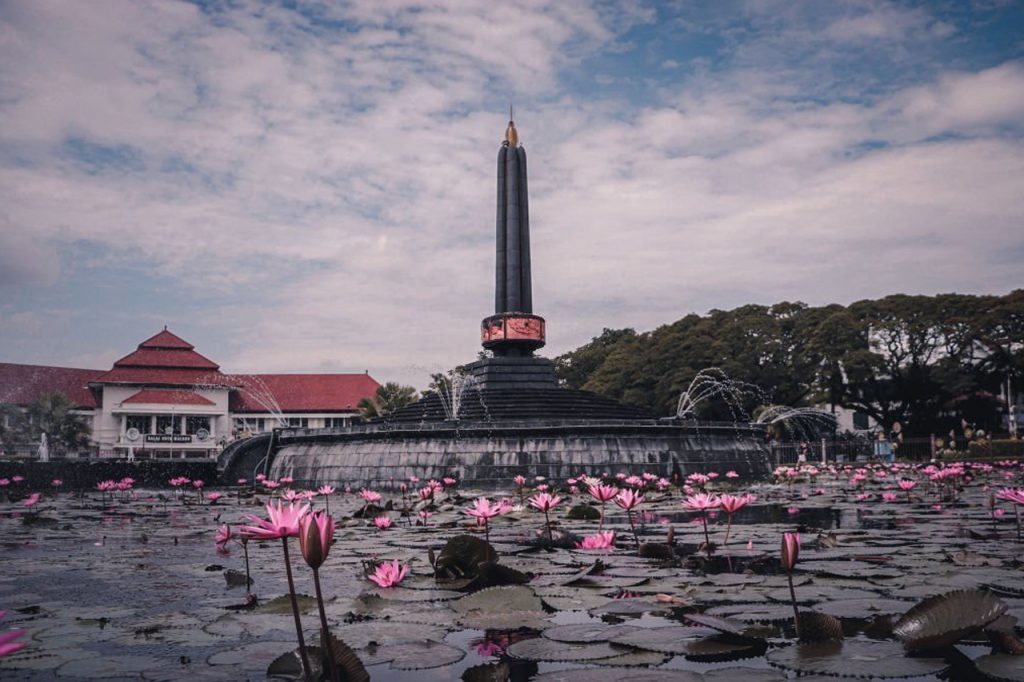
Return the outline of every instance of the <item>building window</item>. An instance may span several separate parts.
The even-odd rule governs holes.
[[[262,433],[265,429],[265,422],[264,418],[235,418],[235,428],[239,436],[244,432],[255,433]]]
[[[210,418],[207,416],[188,416],[186,419],[186,425],[187,433],[192,435],[196,434],[200,429],[205,430],[208,434],[210,431]]]
[[[173,415],[158,415],[156,420],[157,424],[157,433],[165,435],[176,435],[181,433],[181,418]]]
[[[350,424],[350,417],[330,417],[325,419],[325,427],[330,428],[347,428]]]
[[[286,420],[291,428],[308,428],[309,422],[309,418],[305,417],[291,417]]]
[[[150,433],[151,427],[151,417],[148,415],[126,415],[126,430],[137,429],[140,434],[146,434]]]

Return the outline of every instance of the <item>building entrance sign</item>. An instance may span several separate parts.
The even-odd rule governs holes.
[[[172,434],[147,434],[145,437],[145,442],[150,443],[191,443],[193,439],[192,435]]]

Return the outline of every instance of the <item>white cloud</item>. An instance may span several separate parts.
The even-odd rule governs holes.
[[[1016,61],[979,72],[949,71],[866,101],[820,97],[786,59],[773,62],[766,46],[804,39],[802,50],[833,50],[781,5],[756,6],[772,24],[767,37],[735,48],[736,68],[702,74],[663,87],[657,100],[630,102],[563,91],[562,74],[598,51],[613,52],[624,30],[653,16],[639,8],[556,2],[382,2],[332,5],[302,14],[271,6],[245,7],[210,16],[185,3],[110,2],[85,4],[10,2],[0,12],[0,149],[28,150],[25,163],[1,163],[0,284],[55,281],[54,246],[86,240],[107,249],[99,268],[125,263],[172,279],[180,292],[224,292],[223,303],[196,308],[224,345],[200,349],[231,370],[356,370],[422,384],[427,370],[472,360],[477,347],[477,323],[492,307],[494,159],[509,98],[522,102],[516,117],[530,156],[536,311],[549,317],[550,355],[574,347],[607,326],[651,327],[695,310],[788,298],[820,303],[905,291],[1001,291],[1020,284],[1009,263],[996,264],[993,255],[1019,244],[1024,78]],[[891,14],[883,7],[823,19],[834,41],[937,39],[936,21],[921,11]],[[103,300],[82,316],[103,325]],[[75,357],[106,357],[105,347],[75,350]],[[140,339],[124,338],[125,352]]]

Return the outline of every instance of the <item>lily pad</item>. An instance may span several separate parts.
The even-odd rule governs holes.
[[[825,642],[801,644],[774,650],[768,653],[767,660],[772,665],[803,674],[817,674],[841,677],[877,678],[902,678],[939,674],[948,668],[948,664],[941,658],[914,658],[907,656],[900,646],[892,642],[847,640],[843,642]]]
[[[893,632],[908,651],[916,651],[939,648],[950,645],[965,637],[978,632],[1005,612],[1007,608],[1006,604],[990,593],[982,590],[959,590],[927,598],[906,612],[893,626]]]
[[[507,654],[515,658],[534,661],[581,661],[606,658],[631,652],[631,648],[612,645],[606,642],[577,644],[553,641],[542,637],[538,637],[517,642],[508,647]]]

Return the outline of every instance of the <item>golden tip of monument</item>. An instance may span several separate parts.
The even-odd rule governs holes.
[[[505,134],[505,139],[508,144],[513,147],[517,146],[518,141],[518,137],[514,122],[510,118]]]

